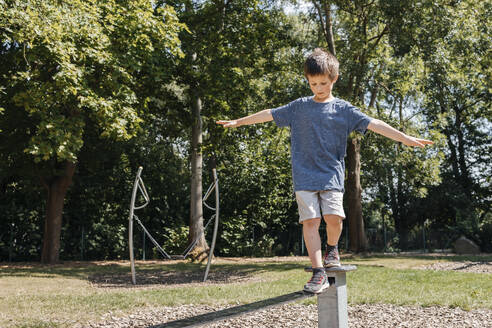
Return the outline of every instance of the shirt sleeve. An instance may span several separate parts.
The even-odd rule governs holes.
[[[349,127],[349,131],[348,132],[350,133],[355,130],[362,134],[366,134],[367,128],[372,119],[372,118],[368,116],[362,112],[358,108],[354,106],[349,103],[347,103],[347,111]]]
[[[283,106],[272,109],[271,108],[271,113],[274,120],[274,121],[278,127],[285,127],[290,126],[294,116],[294,110],[296,105],[296,101],[293,101]]]

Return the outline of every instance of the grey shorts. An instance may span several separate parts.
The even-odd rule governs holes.
[[[321,218],[321,213],[324,215],[333,214],[345,218],[345,215],[343,207],[343,192],[331,190],[324,190],[320,191],[296,191],[296,198],[298,206],[299,216],[299,223],[307,219],[317,218]]]

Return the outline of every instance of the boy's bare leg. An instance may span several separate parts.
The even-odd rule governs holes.
[[[320,241],[319,229],[321,218],[315,218],[302,221],[303,227],[303,233],[304,239],[311,263],[313,268],[319,268],[323,267],[322,260],[321,239]]]
[[[342,222],[343,218],[339,216],[335,215],[323,215],[326,225],[327,237],[327,241],[328,245],[334,246],[337,245],[342,232],[343,224]]]
[[[338,249],[338,243],[341,233],[343,225],[342,224],[342,218],[336,215],[325,215],[324,219],[326,223],[327,237],[327,244],[328,244],[324,258],[323,263],[325,267],[338,267],[341,265],[340,260]]]

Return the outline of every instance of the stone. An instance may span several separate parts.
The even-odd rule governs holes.
[[[480,247],[475,243],[467,238],[463,236],[462,236],[456,240],[455,245],[455,252],[458,254],[480,254]]]

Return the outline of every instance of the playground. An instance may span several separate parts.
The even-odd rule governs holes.
[[[181,260],[163,261],[137,261],[138,269],[137,285],[132,285],[129,261],[87,262],[68,262],[53,266],[30,263],[2,264],[0,274],[0,293],[0,327],[159,327],[173,321],[263,300],[298,291],[309,274],[302,269],[310,263],[306,257],[274,257],[270,258],[215,258],[206,283],[202,282],[204,265]],[[364,256],[347,255],[342,256],[342,263],[357,266],[357,270],[347,273],[349,327],[489,327],[492,320],[492,255],[464,256],[437,254],[376,254]],[[318,315],[314,296],[302,300],[273,307],[215,323],[207,324],[202,327],[318,327]]]
[[[141,0],[119,1],[95,0],[0,0],[0,328],[175,328],[179,327],[356,328],[492,328],[492,60],[491,2],[475,0],[446,1],[426,0],[395,1],[375,0],[341,1],[317,0]]]

